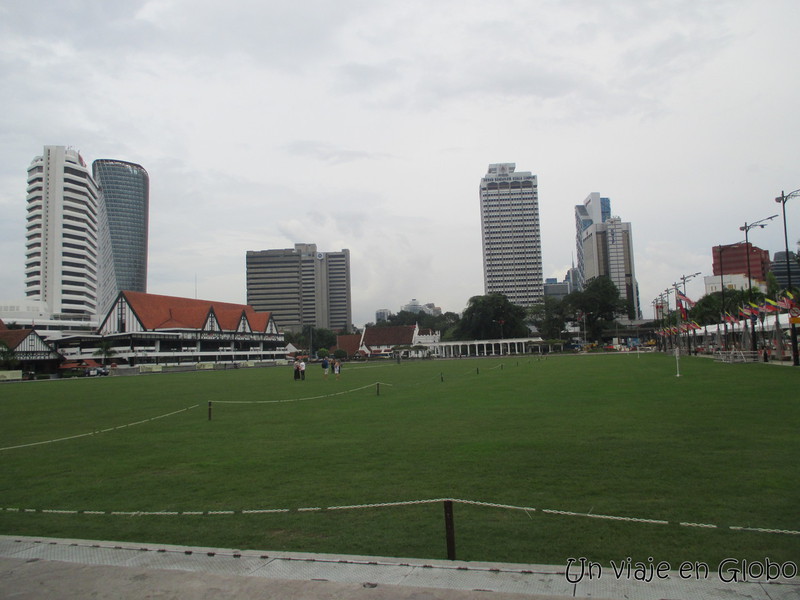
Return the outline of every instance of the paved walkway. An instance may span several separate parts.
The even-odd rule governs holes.
[[[218,600],[225,599],[332,600],[336,599],[419,600],[561,600],[581,598],[622,600],[800,600],[800,576],[768,582],[724,583],[713,573],[706,579],[682,579],[673,571],[667,579],[644,582],[615,577],[612,571],[574,584],[565,578],[565,566],[530,565],[346,556],[277,552],[241,551],[228,549],[73,540],[0,535],[0,597],[23,600],[45,598],[65,600],[138,598]],[[579,576],[575,571],[570,577],[574,582]]]

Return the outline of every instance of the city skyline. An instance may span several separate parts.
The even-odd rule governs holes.
[[[314,241],[322,248],[350,248],[354,323],[372,322],[375,310],[413,298],[433,298],[444,311],[461,312],[471,296],[483,294],[479,209],[474,184],[488,164],[509,161],[538,175],[543,275],[561,280],[575,259],[574,206],[595,189],[614,199],[614,211],[635,226],[636,272],[644,317],[650,316],[652,299],[687,273],[711,274],[711,247],[743,240],[739,227],[780,212],[773,198],[800,187],[795,145],[798,129],[796,59],[785,46],[800,15],[800,4],[779,0],[769,6],[750,0],[651,4],[623,0],[611,7],[558,2],[517,3],[502,12],[474,2],[368,4],[346,0],[335,6],[234,2],[223,7],[156,0],[114,4],[42,2],[32,11],[28,3],[11,0],[0,5],[0,124],[0,302],[24,297],[25,173],[31,158],[46,144],[72,145],[88,160],[112,156],[146,166],[151,179],[148,292],[244,303],[246,290],[244,256],[247,249],[289,247],[297,241]],[[750,235],[750,242],[774,254],[784,250],[782,225],[778,219]],[[800,199],[786,202],[790,251],[800,236]],[[689,297],[702,295],[701,277],[686,283]]]

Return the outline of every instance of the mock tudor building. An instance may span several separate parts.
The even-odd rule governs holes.
[[[51,373],[56,371],[61,360],[61,356],[32,328],[9,329],[0,318],[0,345],[7,349],[9,356],[16,364],[14,368],[26,372],[38,372]]]
[[[283,359],[285,354],[284,336],[279,330],[270,312],[258,312],[247,305],[150,294],[142,292],[121,291],[100,323],[97,335],[66,338],[60,343],[62,354],[69,360],[78,360],[97,356],[101,341],[108,342],[113,351],[111,358],[115,363],[135,366],[146,364],[223,363],[261,362]]]

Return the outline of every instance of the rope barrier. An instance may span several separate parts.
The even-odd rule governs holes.
[[[0,448],[0,451],[3,451],[54,443],[76,439],[95,435],[135,426],[161,419],[190,410],[200,405],[196,404],[189,407],[147,419],[142,420],[135,422],[81,434],[71,436],[48,440]]]
[[[691,527],[711,529],[725,529],[733,531],[746,531],[759,533],[789,535],[800,535],[800,531],[783,529],[736,526],[720,526],[713,524],[686,522],[673,522],[665,520],[636,517],[599,514],[547,509],[454,498],[435,498],[431,499],[348,505],[300,507],[295,509],[285,508],[252,509],[238,510],[146,511],[111,511],[21,508],[0,508],[0,512],[34,514],[119,516],[134,517],[163,516],[199,516],[248,515],[297,512],[301,513],[399,507],[450,502],[467,505],[522,511],[527,513],[536,512],[561,516],[589,518],[622,522],[662,525],[677,525],[683,527]]]
[[[375,382],[364,386],[352,389],[316,396],[290,399],[270,400],[214,400],[213,404],[259,404],[282,403],[287,403],[323,399],[348,394],[370,388],[376,385],[392,385],[387,383]]]

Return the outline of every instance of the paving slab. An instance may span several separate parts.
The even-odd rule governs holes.
[[[56,597],[66,600],[92,598],[227,599],[300,599],[317,600],[355,598],[414,600],[563,600],[569,599],[624,600],[800,600],[800,578],[734,583],[723,582],[715,574],[700,580],[680,578],[677,572],[670,572],[668,578],[644,582],[611,575],[578,578],[573,571],[568,579],[565,566],[453,561],[262,551],[16,536],[0,536],[0,597],[19,599]]]

